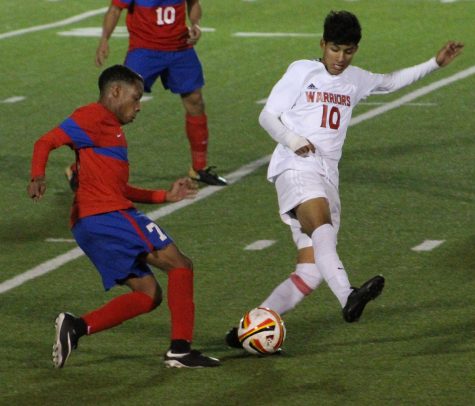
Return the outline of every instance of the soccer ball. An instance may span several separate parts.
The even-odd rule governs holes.
[[[286,329],[283,321],[279,314],[269,308],[259,307],[249,311],[244,315],[240,321],[238,329],[238,338],[245,350],[252,354],[258,354],[262,355],[271,354],[277,351],[283,343],[286,335]]]

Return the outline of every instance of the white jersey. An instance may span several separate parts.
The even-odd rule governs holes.
[[[332,75],[328,73],[323,63],[317,60],[300,60],[291,64],[286,72],[273,88],[264,109],[279,118],[283,125],[294,133],[306,138],[316,147],[317,152],[308,157],[300,157],[289,148],[279,143],[275,149],[268,170],[268,179],[272,181],[274,177],[288,169],[308,169],[312,167],[320,171],[324,170],[325,175],[338,181],[338,162],[342,154],[342,150],[353,109],[359,101],[372,94],[393,92],[412,83],[438,68],[435,58],[418,65],[388,74],[375,74],[351,65],[338,75]]]

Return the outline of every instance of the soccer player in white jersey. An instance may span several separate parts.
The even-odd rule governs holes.
[[[337,253],[337,234],[340,222],[340,210],[338,165],[353,109],[359,101],[372,94],[393,92],[422,78],[431,72],[450,63],[462,50],[464,44],[450,40],[435,56],[423,63],[388,74],[375,74],[350,65],[361,38],[361,27],[356,16],[346,11],[331,11],[324,21],[324,33],[320,43],[323,56],[317,60],[300,60],[291,64],[284,75],[275,85],[259,118],[260,124],[277,143],[268,168],[268,178],[276,187],[280,215],[283,221],[289,225],[298,251],[296,270],[280,284],[260,306],[270,308],[281,314],[288,312],[325,281],[341,305],[344,321],[357,322],[367,303],[377,297],[383,290],[384,278],[379,275],[372,278],[357,289],[351,286],[345,269]],[[241,347],[237,335],[237,329],[233,328],[226,334],[226,342],[233,347]]]

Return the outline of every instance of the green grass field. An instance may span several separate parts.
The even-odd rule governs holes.
[[[260,358],[227,348],[222,338],[228,328],[236,324],[243,312],[261,303],[271,290],[293,270],[295,253],[288,230],[279,220],[274,189],[265,179],[266,165],[209,197],[158,220],[195,264],[196,347],[223,360],[223,367],[210,370],[167,370],[161,358],[168,345],[169,321],[167,305],[109,331],[84,338],[63,370],[54,370],[50,358],[56,313],[66,310],[79,315],[98,306],[123,291],[119,288],[104,294],[97,272],[84,256],[71,261],[53,271],[0,294],[0,404],[5,405],[289,405],[475,405],[475,357],[474,300],[475,240],[474,137],[475,75],[471,75],[350,128],[340,167],[341,176],[342,222],[339,237],[339,253],[355,286],[379,272],[387,278],[383,296],[369,305],[360,323],[349,325],[343,321],[338,303],[326,286],[319,289],[286,317],[287,336],[282,357]],[[272,32],[320,34],[323,19],[330,9],[347,9],[359,15],[364,35],[353,64],[377,72],[387,72],[424,61],[434,54],[449,38],[466,42],[465,52],[454,64],[395,94],[368,98],[367,103],[386,103],[475,66],[474,1],[402,0],[323,1],[305,0],[201,0],[204,11],[202,26],[216,31],[205,32],[197,48],[208,80],[204,90],[211,134],[210,161],[225,175],[272,153],[274,143],[256,123],[262,105],[255,102],[264,99],[292,60],[319,58],[318,37],[235,37],[236,32]],[[53,152],[48,167],[48,192],[40,204],[33,204],[25,194],[33,142],[78,107],[97,99],[96,82],[99,71],[92,63],[98,38],[57,35],[74,29],[101,27],[102,13],[64,26],[1,38],[4,33],[58,21],[109,5],[107,1],[69,1],[24,0],[5,3],[0,18],[1,79],[0,96],[0,205],[0,285],[76,247],[71,242],[46,242],[47,238],[71,238],[67,219],[72,198],[62,172],[73,156],[67,148]],[[132,184],[167,188],[174,179],[187,173],[189,158],[180,99],[157,86],[134,124],[124,128],[128,137]],[[109,64],[122,63],[127,46],[127,38],[112,38]],[[244,251],[246,245],[266,238],[277,243],[262,251]],[[410,249],[426,240],[445,240],[433,251],[417,252]],[[362,103],[354,112],[354,118],[380,106]],[[15,103],[6,102],[15,95],[26,98]],[[141,205],[146,213],[158,207]],[[167,277],[156,273],[163,286]]]

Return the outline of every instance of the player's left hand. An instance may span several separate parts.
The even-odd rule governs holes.
[[[177,202],[182,200],[186,198],[190,199],[195,197],[198,192],[198,184],[189,178],[185,177],[186,178],[181,178],[175,181],[172,185],[169,191],[167,191],[166,200],[168,202]]]
[[[193,24],[192,26],[188,28],[188,33],[187,44],[194,45],[197,43],[201,36],[201,29],[199,25],[197,24]]]
[[[450,63],[461,53],[464,46],[463,42],[453,41],[448,41],[439,51],[436,56],[436,62],[440,67],[444,67]]]

